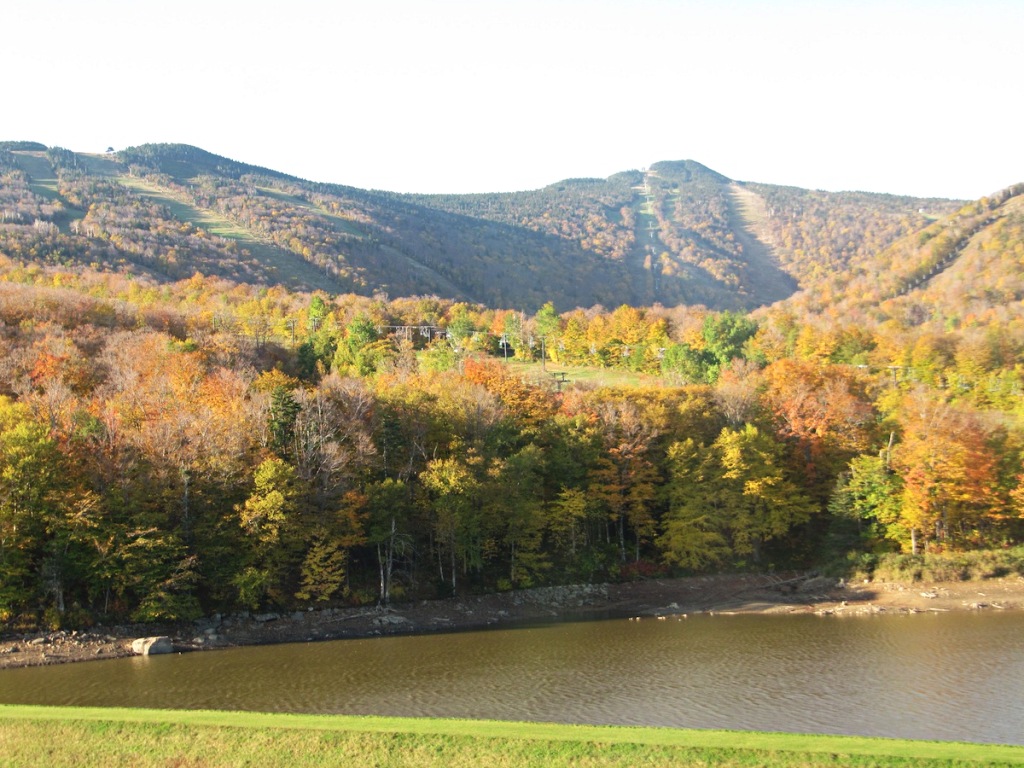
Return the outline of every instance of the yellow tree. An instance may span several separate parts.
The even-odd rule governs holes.
[[[481,508],[479,501],[481,482],[477,475],[480,463],[479,456],[471,455],[465,459],[455,457],[431,460],[419,477],[419,481],[430,494],[434,534],[438,543],[437,552],[439,574],[442,581],[449,579],[453,595],[458,590],[458,574],[460,561],[464,574],[471,568],[482,568],[487,533],[482,525]],[[445,559],[448,560],[448,576],[445,576]]]
[[[661,435],[660,425],[636,404],[628,400],[608,400],[597,405],[596,414],[605,450],[591,473],[591,492],[597,502],[603,505],[617,532],[621,561],[626,562],[626,527],[630,527],[634,538],[634,559],[639,561],[642,544],[652,538],[656,532],[656,523],[653,512],[658,476],[652,457],[653,442]]]
[[[47,528],[52,527],[51,498],[58,478],[55,447],[43,425],[33,420],[27,407],[0,395],[0,620],[4,620],[38,593],[42,587],[34,573],[39,566],[48,535]]]
[[[810,361],[787,358],[769,365],[763,372],[764,401],[774,418],[778,435],[793,445],[800,467],[812,482],[828,482],[852,456],[864,451],[870,443],[873,413],[863,385],[857,378],[856,369],[845,366],[829,366]]]
[[[787,475],[783,467],[783,446],[751,424],[737,430],[724,429],[713,445],[714,455],[721,471],[719,503],[727,510],[727,527],[734,552],[739,555],[750,554],[755,562],[760,562],[763,544],[785,534],[793,527],[810,519],[813,506],[799,488]]]
[[[298,482],[294,467],[281,459],[274,457],[265,460],[255,469],[253,480],[253,489],[246,501],[236,507],[238,522],[251,547],[248,563],[232,579],[232,585],[236,588],[239,602],[251,609],[257,609],[268,595],[282,596],[281,587],[287,565],[286,548],[281,541],[283,531],[289,541],[295,538],[296,521],[295,517]]]
[[[668,508],[662,522],[662,532],[657,541],[665,561],[689,570],[697,570],[724,561],[730,552],[724,521],[726,510],[721,506],[725,500],[716,488],[721,474],[708,449],[689,438],[671,445],[668,452],[668,480],[665,486]]]
[[[911,537],[910,548],[914,553],[933,542],[956,546],[992,537],[995,526],[1005,514],[1007,502],[1001,489],[997,455],[992,444],[993,437],[975,413],[957,408],[923,390],[916,390],[905,397],[899,414],[903,435],[893,454],[893,467],[903,478],[902,515]]]
[[[585,315],[581,310],[577,310],[567,317],[559,341],[560,357],[564,362],[572,364],[580,364],[586,362],[590,354],[587,333],[588,322]]]
[[[690,439],[673,444],[669,450],[669,480],[666,487],[669,509],[662,523],[662,534],[658,540],[665,560],[687,568],[696,569],[723,561],[730,555],[740,557],[750,556],[755,563],[761,561],[764,544],[783,535],[808,520],[814,507],[787,474],[783,460],[783,447],[770,435],[749,424],[737,429],[724,428],[710,447],[705,448]]]

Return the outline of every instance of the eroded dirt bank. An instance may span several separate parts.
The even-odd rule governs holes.
[[[708,612],[723,613],[815,613],[831,615],[941,611],[999,611],[1024,609],[1024,578],[1016,576],[985,581],[897,584],[876,582],[848,584],[832,579],[797,576],[720,575],[674,579],[660,579],[620,584],[567,586],[394,605],[386,610],[373,607],[348,608],[278,614],[215,616],[185,625],[109,627],[83,631],[0,636],[0,668],[42,665],[131,656],[133,639],[146,636],[169,635],[177,651],[205,650],[246,645],[465,630],[522,622],[612,616],[650,617]]]

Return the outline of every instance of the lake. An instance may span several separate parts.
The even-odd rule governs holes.
[[[1024,613],[955,613],[848,617],[724,615],[579,622],[462,633],[269,646],[0,671],[0,703],[214,709],[473,718],[826,733],[1024,744]]]

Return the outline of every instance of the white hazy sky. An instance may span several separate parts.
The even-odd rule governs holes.
[[[153,142],[180,142],[313,180],[406,192],[472,192],[532,189],[572,176],[602,177],[662,160],[694,159],[732,178],[832,190],[855,190],[974,199],[1024,180],[1024,77],[1024,0],[433,0],[4,0],[0,5],[1,139],[26,139],[80,151],[100,151]]]

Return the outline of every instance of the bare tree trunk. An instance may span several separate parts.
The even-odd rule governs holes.
[[[377,544],[377,549],[380,580],[380,600],[385,605],[390,604],[390,596],[394,559],[395,545],[397,533],[396,521],[393,517],[388,539],[382,550],[381,544]]]

